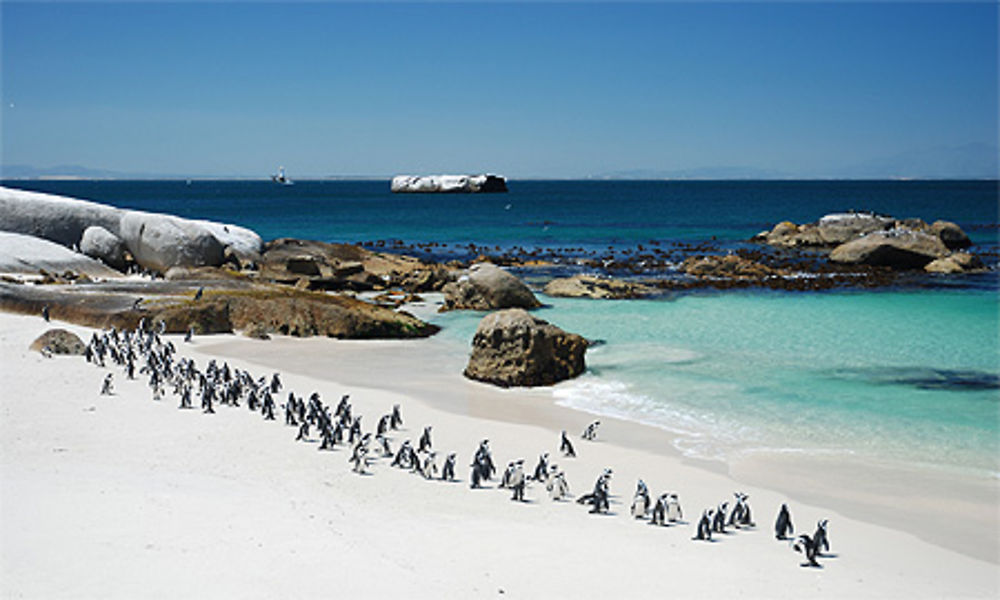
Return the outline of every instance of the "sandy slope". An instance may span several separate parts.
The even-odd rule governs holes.
[[[595,444],[576,439],[579,458],[565,461],[556,455],[558,438],[550,428],[485,418],[481,406],[464,414],[436,409],[420,399],[286,373],[285,386],[303,396],[317,390],[328,404],[349,392],[367,430],[395,403],[401,403],[406,427],[393,442],[418,437],[424,424],[433,424],[435,449],[459,452],[459,477],[466,478],[469,459],[480,439],[489,438],[498,464],[523,456],[532,467],[539,453],[548,450],[565,469],[574,493],[587,492],[604,466],[615,469],[613,516],[592,516],[575,503],[552,503],[538,485],[527,489],[528,504],[511,503],[507,491],[468,489],[468,483],[428,482],[379,462],[368,477],[349,472],[346,451],[317,452],[315,443],[294,442],[295,430],[278,422],[265,422],[245,409],[220,406],[216,415],[177,410],[174,397],[155,403],[144,383],[116,377],[118,394],[110,398],[97,395],[104,371],[76,357],[45,358],[27,351],[28,343],[47,327],[40,319],[0,314],[0,357],[5,383],[0,399],[0,596],[15,598],[264,598],[296,596],[585,598],[616,597],[997,597],[999,567],[926,543],[911,535],[842,517],[835,508],[790,503],[795,524],[810,530],[818,518],[829,518],[833,558],[824,559],[822,570],[799,567],[801,557],[773,538],[771,527],[778,505],[787,499],[777,493],[738,485],[725,476],[654,453],[615,444],[616,428],[608,427]],[[741,489],[749,493],[759,528],[723,536],[713,544],[691,541],[691,525],[657,528],[633,521],[626,513],[637,478],[643,477],[653,493],[677,491],[689,520]],[[228,343],[249,358],[263,342],[234,340]],[[204,367],[207,339],[185,347]],[[261,375],[271,370],[239,360],[229,361]],[[336,340],[307,340],[313,354]]]

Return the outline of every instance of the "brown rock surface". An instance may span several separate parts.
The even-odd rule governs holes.
[[[30,344],[29,349],[40,352],[45,349],[54,354],[69,355],[80,355],[84,354],[85,348],[85,343],[75,334],[65,329],[58,328],[47,331],[37,338]]]
[[[578,275],[570,277],[554,279],[544,286],[544,293],[550,296],[602,299],[629,299],[645,297],[657,293],[658,289],[641,283],[588,275]]]
[[[902,229],[895,229],[888,231],[871,233],[836,247],[830,254],[830,261],[846,264],[862,264],[876,266],[886,266],[896,269],[910,269],[921,268],[936,259],[948,255],[948,250],[939,238],[928,233]]]
[[[560,381],[577,376],[585,370],[585,353],[588,343],[583,337],[565,331],[540,319],[534,318],[524,309],[508,309],[489,314],[482,319],[472,341],[473,350],[464,373],[466,377],[504,387],[552,385]]]

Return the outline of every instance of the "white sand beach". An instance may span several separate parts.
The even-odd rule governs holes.
[[[203,337],[188,345],[171,336],[181,354],[192,355],[201,369],[215,355],[258,376],[281,370],[285,388],[305,397],[317,391],[328,405],[348,393],[367,431],[395,404],[400,404],[405,427],[392,438],[393,449],[431,424],[439,466],[445,453],[458,452],[458,482],[427,481],[379,460],[365,477],[351,472],[345,448],[319,453],[316,442],[294,442],[296,429],[266,420],[242,407],[219,406],[215,415],[178,410],[175,396],[155,402],[143,378],[128,382],[117,369],[101,369],[77,357],[46,358],[27,349],[32,340],[53,325],[90,337],[87,328],[0,313],[0,355],[4,384],[0,400],[0,598],[265,598],[302,596],[452,598],[744,597],[759,598],[996,598],[1000,592],[999,564],[928,542],[917,532],[879,525],[879,513],[856,518],[869,505],[845,501],[802,493],[808,500],[733,480],[728,474],[672,456],[656,429],[606,419],[596,442],[581,441],[578,433],[591,416],[562,409],[537,392],[497,391],[453,375],[401,393],[391,390],[434,363],[434,354],[392,350],[422,342],[344,342],[328,339],[251,340],[235,336]],[[488,437],[498,466],[522,457],[530,469],[544,451],[565,471],[574,496],[588,492],[603,468],[613,468],[611,515],[592,515],[575,502],[552,502],[540,484],[528,486],[525,503],[512,502],[508,490],[469,490],[468,463],[479,441]],[[804,557],[773,537],[773,522],[781,502],[788,502],[797,531],[812,532],[818,519],[829,519],[831,556],[820,558],[821,569],[800,567]],[[718,535],[712,543],[691,541],[701,510],[732,500],[735,490],[748,493],[757,528]],[[678,493],[687,523],[655,528],[627,514],[638,477],[646,481],[654,497],[667,490]],[[558,453],[559,429],[570,431],[579,457],[565,460]],[[946,530],[951,511],[983,510],[982,499],[945,510],[931,527]],[[392,366],[347,360],[374,348],[392,359]],[[115,372],[115,396],[99,396],[101,381],[109,370]],[[358,386],[360,378],[387,385]]]

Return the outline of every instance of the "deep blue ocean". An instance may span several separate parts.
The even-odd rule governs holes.
[[[301,181],[290,187],[255,181],[9,181],[3,185],[66,195],[126,207],[236,223],[256,230],[263,238],[294,237],[336,242],[372,242],[378,240],[447,244],[432,251],[442,258],[461,254],[468,243],[492,247],[621,249],[651,242],[712,242],[721,248],[739,244],[778,221],[811,222],[828,213],[852,209],[959,223],[995,271],[957,284],[953,278],[928,279],[929,287],[818,292],[734,291],[681,294],[655,300],[601,301],[546,298],[538,316],[603,344],[588,351],[588,374],[553,389],[556,402],[579,409],[646,422],[670,432],[675,447],[692,456],[725,458],[753,452],[803,452],[925,465],[997,477],[1000,472],[1000,310],[996,272],[998,188],[997,182],[906,181],[648,182],[618,181],[510,181],[510,193],[485,195],[391,195],[388,181]],[[444,327],[436,344],[459,363],[481,314],[463,312],[429,316]]]

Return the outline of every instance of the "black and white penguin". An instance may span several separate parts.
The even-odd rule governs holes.
[[[594,421],[587,426],[581,435],[582,439],[592,441],[596,438],[597,430],[600,424],[600,421]]]
[[[423,430],[418,446],[418,452],[427,452],[431,450],[432,445],[431,434],[432,426],[426,426]]]
[[[797,552],[804,553],[808,562],[800,566],[822,567],[816,560],[818,552],[818,546],[813,538],[806,534],[800,534],[792,543],[792,548]]]
[[[563,430],[561,434],[561,439],[560,450],[564,455],[566,457],[576,457],[576,454],[572,444],[569,439],[565,430]]]
[[[728,506],[728,502],[722,502],[718,507],[718,508],[713,519],[712,526],[713,531],[719,533],[725,533],[726,519]]]
[[[446,481],[453,481],[455,477],[454,469],[455,470],[456,453],[452,452],[447,455],[442,469],[441,480]]]
[[[827,529],[828,520],[824,519],[819,521],[817,524],[817,528],[812,538],[815,549],[815,554],[818,556],[822,556],[823,552],[829,552],[829,545]]]
[[[437,467],[435,462],[436,452],[430,451],[425,458],[419,470],[422,476],[426,479],[432,479],[434,475],[437,471]]]
[[[651,516],[650,523],[652,525],[666,525],[666,511],[668,494],[664,493],[659,496],[655,502]]]
[[[108,373],[103,380],[100,392],[101,395],[113,395],[113,373]]]
[[[392,410],[390,420],[390,426],[393,430],[397,430],[402,426],[403,422],[400,412],[400,408],[399,404],[395,404]]]
[[[519,460],[515,462],[514,469],[509,478],[508,482],[508,486],[513,492],[511,500],[524,502],[524,492],[526,484],[526,477],[523,468],[523,460]]]
[[[188,343],[192,342],[194,334],[194,328],[195,327],[191,326],[186,333],[183,341],[187,343]]]
[[[682,512],[678,497],[676,493],[671,493],[666,500],[666,515],[668,522],[674,523],[677,522],[683,518]]]
[[[697,540],[712,541],[712,524],[714,509],[706,509],[703,513],[698,523],[696,536],[692,539]]]
[[[565,478],[565,474],[555,465],[551,465],[548,481],[546,488],[549,493],[550,497],[553,501],[559,501],[570,495],[569,485]]]
[[[792,534],[794,530],[789,511],[787,505],[783,503],[780,508],[775,524],[775,531],[776,539],[781,540],[787,539],[787,536]]]
[[[549,474],[548,461],[549,454],[547,452],[540,455],[532,477],[536,481],[543,482],[547,480]]]
[[[41,310],[41,314],[45,322],[50,322],[50,310],[48,305],[44,305]]]
[[[648,489],[643,480],[639,479],[637,485],[637,489],[634,495],[631,507],[631,513],[634,518],[638,519],[642,519],[646,518],[649,512],[651,500],[650,499]]]

